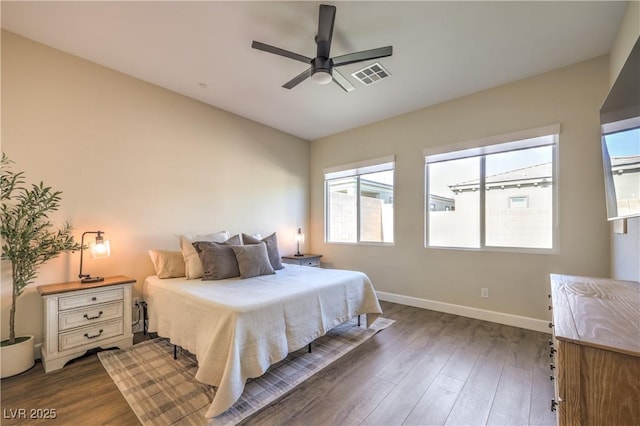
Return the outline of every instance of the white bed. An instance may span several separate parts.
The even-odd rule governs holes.
[[[368,277],[362,272],[307,267],[288,264],[274,275],[265,275],[247,279],[234,278],[216,281],[187,280],[183,278],[159,279],[156,275],[145,279],[143,293],[148,306],[149,330],[196,355],[198,362],[197,380],[216,387],[216,394],[205,416],[214,417],[229,409],[241,395],[247,378],[260,377],[270,365],[285,358],[288,353],[300,349],[338,325],[359,314],[367,314],[367,327],[382,313],[373,287]]]

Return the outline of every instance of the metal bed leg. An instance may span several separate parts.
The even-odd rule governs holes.
[[[310,342],[308,345],[308,353],[312,353],[312,347]]]
[[[359,328],[361,325],[361,315],[358,315],[358,321],[357,323]]]
[[[143,330],[143,334],[147,336],[148,330],[148,321],[147,304],[145,301],[141,301],[140,304],[142,306]]]
[[[175,345],[173,345],[173,359],[176,360],[177,358],[177,346]]]

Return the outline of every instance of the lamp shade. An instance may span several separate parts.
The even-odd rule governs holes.
[[[92,259],[101,258],[110,256],[110,240],[103,240],[98,243],[97,238],[95,242],[89,242],[89,250]]]

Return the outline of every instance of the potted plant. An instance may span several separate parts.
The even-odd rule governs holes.
[[[0,342],[1,360],[1,374],[2,378],[21,373],[34,365],[34,336],[16,336],[15,325],[16,302],[28,284],[32,283],[36,277],[39,266],[56,257],[63,252],[80,250],[82,245],[75,243],[71,233],[72,229],[67,222],[59,230],[54,228],[48,216],[52,212],[58,210],[61,192],[46,186],[42,183],[29,185],[24,183],[24,173],[11,171],[11,162],[3,152],[0,164],[0,197],[1,201],[0,232],[2,243],[1,259],[11,262],[12,280],[12,301],[9,319],[9,338]]]

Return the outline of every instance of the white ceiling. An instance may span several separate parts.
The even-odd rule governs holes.
[[[426,1],[396,2],[331,2],[337,9],[331,56],[389,45],[393,46],[393,56],[378,60],[392,73],[391,77],[365,87],[349,74],[373,61],[339,68],[357,89],[347,94],[335,84],[321,86],[308,79],[290,91],[280,86],[307,68],[303,63],[252,49],[251,42],[256,40],[314,58],[319,2],[228,2],[194,1],[90,2],[76,1],[60,2],[2,1],[2,27],[15,33],[305,139],[312,140],[602,55],[610,51],[626,7],[626,2],[560,2],[444,2]]]

